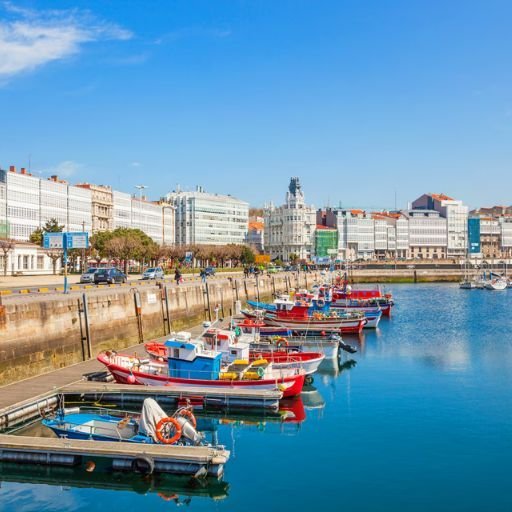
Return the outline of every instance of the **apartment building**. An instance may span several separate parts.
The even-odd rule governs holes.
[[[206,192],[202,187],[197,187],[195,191],[184,191],[178,190],[168,193],[166,197],[166,202],[175,207],[175,221],[176,243],[180,245],[199,244],[213,244],[217,245],[234,244],[242,244],[246,242],[248,230],[249,204],[230,195],[215,194]]]
[[[438,212],[442,218],[446,219],[447,228],[446,235],[446,255],[449,257],[465,257],[467,250],[467,228],[469,209],[462,201],[454,199],[444,194],[427,193],[422,195],[412,203],[412,209],[434,210]]]
[[[447,234],[448,228],[446,219],[442,217],[438,211],[425,209],[415,208],[405,213],[408,219],[409,249],[407,254],[407,258],[432,259],[443,259],[447,257]]]

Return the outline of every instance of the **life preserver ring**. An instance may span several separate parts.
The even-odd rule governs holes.
[[[180,424],[175,418],[171,417],[162,418],[157,424],[155,431],[158,441],[164,444],[173,444],[180,439],[182,433],[182,429]],[[169,425],[167,428],[174,427],[175,433],[172,437],[168,437],[164,435],[164,432],[168,423]]]
[[[287,339],[282,337],[278,339],[276,345],[278,349],[282,349],[284,346],[285,348],[289,345],[287,340],[285,340]]]
[[[182,408],[177,410],[175,416],[181,416],[187,419],[192,425],[195,429],[197,426],[197,421],[193,413],[190,409],[186,408]]]

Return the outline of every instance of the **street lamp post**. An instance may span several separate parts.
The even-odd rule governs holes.
[[[143,190],[148,188],[148,186],[140,184],[139,185],[135,185],[135,188],[139,190],[139,200],[140,218],[139,220],[141,231],[145,231],[142,229],[143,223],[143,216],[142,197],[142,192]]]

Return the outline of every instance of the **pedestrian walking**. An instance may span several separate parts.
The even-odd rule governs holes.
[[[179,285],[182,280],[182,275],[178,268],[176,268],[174,278],[176,282],[176,285],[179,286]]]

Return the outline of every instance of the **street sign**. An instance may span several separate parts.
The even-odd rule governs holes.
[[[63,249],[64,281],[64,293],[67,293],[68,289],[67,282],[67,277],[68,249],[86,249],[89,247],[88,232],[45,232],[43,235],[43,247],[46,249]]]
[[[64,234],[61,232],[54,233],[52,232],[45,232],[43,235],[43,247],[46,249],[64,249]]]
[[[67,241],[67,249],[86,249],[89,247],[88,234],[87,232],[67,232],[65,234]]]
[[[45,232],[43,235],[43,247],[46,249],[64,249],[64,247],[68,249],[86,249],[89,247],[88,232]]]

